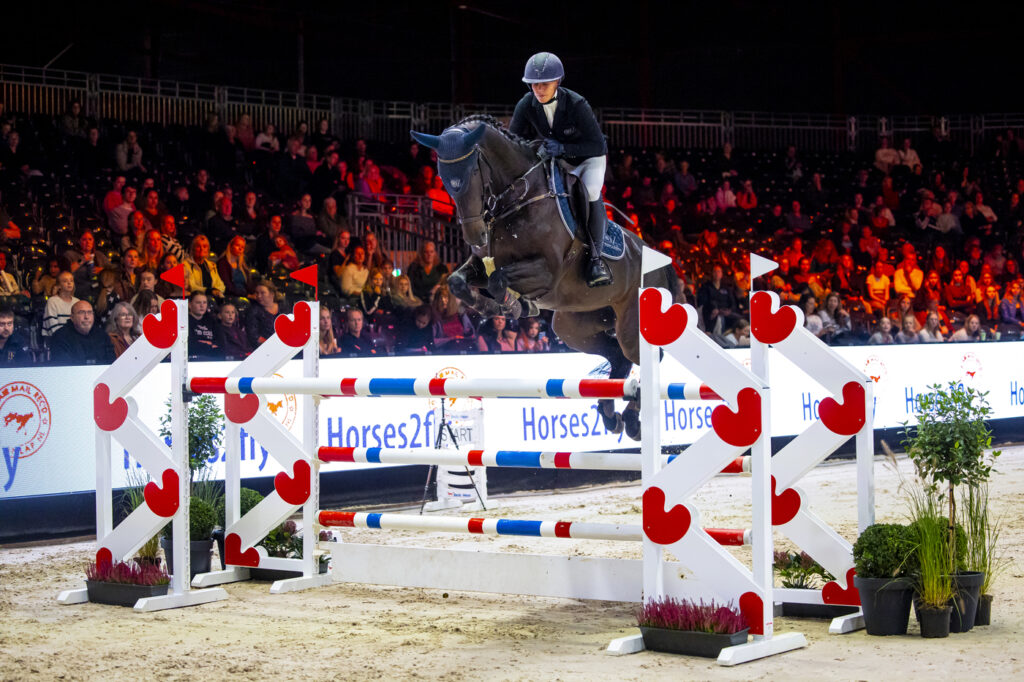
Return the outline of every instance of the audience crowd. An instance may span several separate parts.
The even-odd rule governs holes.
[[[324,357],[422,353],[535,352],[564,349],[544,318],[480,320],[451,294],[445,279],[454,263],[441,263],[434,241],[423,239],[414,258],[401,273],[381,243],[386,226],[353,230],[346,212],[351,194],[389,206],[403,195],[427,196],[434,214],[450,220],[454,208],[435,173],[436,158],[413,143],[379,143],[379,154],[364,140],[338,140],[325,119],[282,136],[271,124],[257,130],[248,115],[226,125],[215,115],[197,128],[92,121],[75,101],[59,119],[11,114],[0,102],[0,365],[109,363],[141,335],[141,320],[169,298],[188,297],[190,355],[202,359],[242,358],[273,333],[275,316],[312,293],[288,274],[311,263],[321,266],[321,352]],[[877,344],[1018,339],[1024,326],[1021,271],[1024,176],[1024,144],[1009,130],[982,153],[969,156],[936,131],[919,142],[882,140],[873,155],[802,153],[794,146],[778,152],[683,150],[621,150],[611,157],[605,198],[626,212],[625,226],[671,257],[688,300],[699,308],[702,328],[724,346],[749,345],[747,300],[750,288],[769,289],[803,309],[806,327],[830,344]],[[761,281],[750,282],[748,251],[774,259],[780,267]],[[160,276],[183,262],[186,274],[184,291]]]

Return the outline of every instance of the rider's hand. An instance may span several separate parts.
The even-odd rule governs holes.
[[[553,157],[560,157],[564,155],[565,149],[563,144],[554,139],[549,138],[544,140],[543,147],[547,153],[549,155]]]

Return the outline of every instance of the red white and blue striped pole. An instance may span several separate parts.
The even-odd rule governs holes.
[[[268,377],[192,377],[189,383],[190,390],[197,394],[292,394],[353,397],[403,396],[408,397],[493,398],[589,398],[630,399],[638,395],[638,383],[634,380],[610,379],[481,379],[347,378],[337,379],[312,377],[292,378]],[[662,398],[677,400],[722,400],[709,386],[698,383],[671,383],[662,387]]]
[[[321,462],[384,464],[463,466],[482,466],[502,468],[520,468],[641,471],[641,461],[639,453],[530,451],[508,450],[475,450],[461,451],[446,449],[404,449],[337,447],[321,446],[318,451],[318,457]],[[748,457],[737,457],[721,473],[744,473],[750,470]],[[683,455],[667,455],[662,458],[667,463]]]

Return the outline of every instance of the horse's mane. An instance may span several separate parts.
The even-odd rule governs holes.
[[[510,130],[499,120],[493,116],[488,114],[475,114],[465,117],[454,125],[458,126],[466,123],[475,122],[480,122],[492,128],[511,142],[522,148],[531,152],[535,151],[531,145],[531,141],[520,136]]]

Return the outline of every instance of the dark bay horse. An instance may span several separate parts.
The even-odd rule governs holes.
[[[450,275],[448,282],[452,293],[483,316],[536,314],[538,308],[554,310],[553,331],[572,349],[605,357],[610,365],[610,378],[625,378],[639,359],[638,289],[641,285],[642,240],[624,229],[625,249],[621,259],[608,261],[614,280],[611,285],[589,289],[583,276],[589,246],[569,233],[562,222],[545,161],[538,156],[536,146],[512,134],[492,117],[470,116],[437,136],[412,131],[413,138],[438,152],[438,173],[456,205],[463,235],[473,255]],[[639,406],[635,400],[629,401],[622,415],[615,412],[613,400],[600,400],[600,408],[605,428],[617,434],[624,426],[629,437],[639,439]],[[680,286],[673,270],[667,266],[649,274],[645,286],[662,286],[679,299]]]

